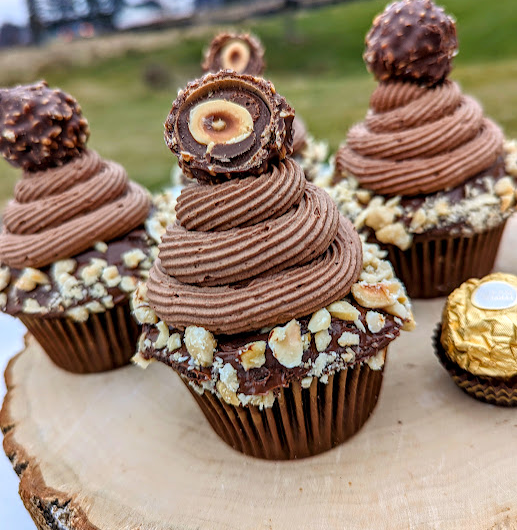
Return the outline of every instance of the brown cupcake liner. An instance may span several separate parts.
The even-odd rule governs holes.
[[[394,245],[384,244],[373,238],[375,242],[388,252],[388,257],[392,264],[397,275],[405,285],[408,295],[412,298],[430,298],[446,296],[465,281],[471,278],[482,278],[492,271],[506,221],[496,227],[481,233],[470,236],[446,236],[431,238],[424,235],[415,235],[411,247],[404,251]]]
[[[472,374],[465,370],[449,359],[441,342],[441,324],[438,325],[433,335],[433,345],[435,353],[443,367],[444,367],[458,387],[472,397],[484,402],[499,406],[512,407],[517,406],[517,382],[514,384],[493,378],[485,378]]]
[[[373,370],[366,364],[353,366],[329,376],[327,385],[314,378],[309,388],[303,388],[300,381],[292,382],[289,387],[281,389],[273,407],[260,410],[256,405],[233,406],[206,390],[201,396],[191,387],[186,379],[181,378],[196,400],[213,429],[227,444],[247,455],[272,460],[297,459],[316,455],[328,450],[345,441],[360,429],[373,411],[379,397],[383,376],[383,370]]]
[[[66,316],[46,318],[40,316],[24,314],[17,315],[55,364],[67,371],[77,373],[89,373],[107,371],[127,364],[135,352],[140,330],[138,326],[132,317],[128,299],[101,313],[92,313],[86,322],[76,322]]]

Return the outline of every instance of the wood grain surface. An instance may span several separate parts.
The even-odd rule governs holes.
[[[517,528],[517,409],[499,408],[476,401],[459,390],[439,364],[432,351],[430,336],[440,317],[444,299],[415,302],[416,332],[403,334],[391,347],[381,395],[376,409],[362,430],[345,444],[323,455],[293,462],[269,462],[246,457],[228,447],[215,435],[174,371],[157,362],[144,371],[131,366],[110,373],[80,376],[67,373],[55,367],[29,336],[25,350],[10,363],[6,372],[8,392],[0,417],[6,452],[20,476],[20,495],[40,529],[160,530],[373,529],[430,529],[507,530]],[[516,223],[511,220],[496,269],[517,273]]]

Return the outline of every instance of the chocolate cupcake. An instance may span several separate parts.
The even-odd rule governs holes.
[[[386,249],[397,273],[405,283],[410,296],[425,298],[446,295],[468,278],[483,276],[491,272],[506,221],[514,209],[516,184],[505,161],[504,137],[498,126],[484,116],[480,104],[469,96],[463,95],[458,85],[448,79],[452,59],[457,51],[455,21],[429,0],[404,0],[392,4],[376,19],[366,38],[365,62],[380,83],[370,99],[370,109],[365,121],[351,128],[346,143],[337,151],[332,193],[344,215],[352,215],[358,228],[366,228],[371,239]],[[358,206],[347,202],[349,196],[357,197]]]
[[[261,76],[265,68],[264,53],[264,48],[259,38],[254,35],[230,33],[223,32],[216,35],[205,52],[204,60],[202,64],[203,71],[215,73],[225,69],[232,70],[239,74],[247,74],[255,76]],[[292,135],[293,139],[291,156],[301,165],[304,170],[306,178],[311,181],[315,180],[323,170],[328,158],[328,144],[323,141],[316,141],[312,135],[308,133],[306,125],[301,118],[295,117],[292,124]]]
[[[379,395],[388,344],[397,337],[401,328],[410,328],[413,323],[409,299],[377,245],[363,244],[350,222],[340,215],[327,193],[306,181],[300,167],[291,157],[293,111],[267,80],[221,71],[189,84],[176,100],[166,122],[165,139],[186,173],[199,181],[185,188],[178,199],[176,223],[168,227],[146,284],[142,284],[133,296],[134,314],[144,327],[135,361],[143,365],[157,360],[176,370],[218,435],[235,449],[257,457],[275,459],[300,458],[326,451],[354,434],[371,414]]]
[[[105,160],[87,147],[89,127],[76,100],[60,90],[51,90],[44,81],[36,84],[0,90],[0,152],[9,163],[23,170],[23,178],[16,184],[14,196],[3,213],[3,228],[0,236],[0,309],[20,319],[55,363],[66,370],[79,373],[103,371],[126,364],[134,353],[140,329],[130,315],[129,298],[142,278],[146,278],[156,252],[163,222],[168,218],[162,197],[153,208],[148,192],[128,179],[126,172],[118,163]]]
[[[502,406],[517,406],[517,361],[515,355],[517,340],[515,330],[517,326],[517,277],[509,274],[495,273],[481,279],[471,279],[464,283],[449,295],[443,314],[441,325],[437,328],[434,339],[435,351],[440,361],[458,386],[471,396],[486,402]]]

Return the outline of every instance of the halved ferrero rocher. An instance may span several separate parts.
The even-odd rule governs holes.
[[[217,72],[221,70],[229,69],[239,74],[260,75],[263,73],[265,65],[264,60],[264,50],[262,45],[258,38],[249,34],[226,33],[226,32],[217,35],[212,41],[209,47],[206,51],[202,66],[205,72]]]
[[[175,101],[165,124],[165,142],[178,159],[184,174],[203,181],[219,181],[230,178],[263,173],[272,161],[283,159],[292,152],[292,124],[295,113],[283,97],[277,94],[272,84],[264,79],[238,74],[228,70],[213,74],[207,74],[202,78],[188,84]]]
[[[75,99],[59,89],[50,89],[45,80],[31,85],[24,85],[6,89],[0,89],[0,154],[12,165],[27,171],[39,171],[64,164],[82,152],[86,147],[86,143],[89,137],[89,128],[87,120],[82,116],[81,108]]]

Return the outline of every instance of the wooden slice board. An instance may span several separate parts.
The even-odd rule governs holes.
[[[8,392],[0,417],[6,452],[20,476],[20,494],[39,529],[172,530],[403,529],[432,529],[507,530],[517,528],[517,409],[498,408],[474,400],[457,388],[433,355],[430,338],[441,312],[443,300],[415,302],[418,331],[406,333],[392,345],[378,407],[363,429],[344,445],[317,457],[293,462],[269,462],[246,457],[228,447],[215,435],[174,371],[157,362],[144,371],[131,366],[107,374],[80,376],[63,372],[52,364],[32,338],[27,339],[26,349],[9,364],[6,374]],[[512,255],[517,242],[511,223],[497,269],[517,272],[517,260],[512,268]]]

